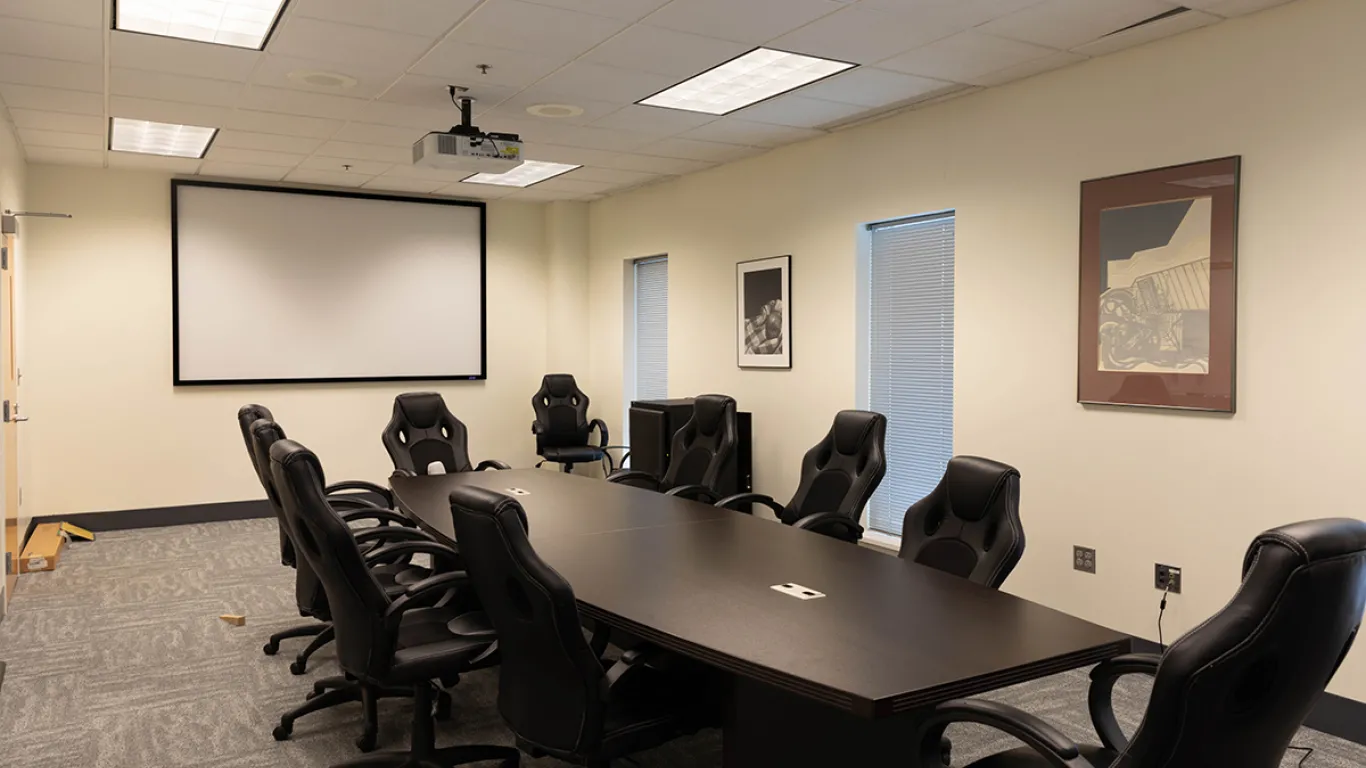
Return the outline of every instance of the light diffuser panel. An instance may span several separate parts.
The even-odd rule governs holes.
[[[464,183],[470,183],[517,187],[527,187],[581,167],[577,165],[535,161],[526,161],[520,166],[510,171],[500,174],[480,173],[463,180]]]
[[[262,49],[287,0],[116,0],[115,29],[258,50]]]
[[[819,58],[761,47],[639,102],[644,105],[717,115],[723,115],[855,67],[856,64]]]
[[[214,128],[160,123],[122,118],[113,118],[110,135],[110,149],[116,151],[176,157],[202,158],[218,130]]]

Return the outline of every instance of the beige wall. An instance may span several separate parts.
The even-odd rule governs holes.
[[[836,409],[855,406],[855,242],[862,222],[951,208],[957,209],[955,451],[996,457],[1020,467],[1029,550],[1007,589],[1071,613],[1154,639],[1159,595],[1151,585],[1156,561],[1184,567],[1185,595],[1173,599],[1165,625],[1169,638],[1220,608],[1237,587],[1242,553],[1256,532],[1294,519],[1363,514],[1356,485],[1360,470],[1366,369],[1355,331],[1366,326],[1362,171],[1366,166],[1366,48],[1360,44],[1366,8],[1359,0],[1305,1],[594,204],[591,225],[591,390],[604,414],[621,413],[622,260],[666,252],[670,255],[670,390],[675,397],[711,391],[731,392],[755,417],[756,488],[783,498],[795,488],[800,457],[823,433]],[[1075,403],[1079,182],[1085,179],[1234,154],[1243,156],[1237,415],[1231,418],[1126,409],[1086,409]],[[794,369],[790,372],[739,371],[734,361],[734,263],[784,254],[794,256]],[[1366,652],[1356,652],[1332,690],[1366,700]],[[1070,570],[1072,544],[1098,547],[1099,575]]]
[[[261,494],[246,458],[234,417],[239,406],[252,401],[268,405],[290,435],[318,452],[331,479],[360,478],[383,480],[392,468],[379,440],[397,392],[436,388],[470,429],[472,458],[500,458],[524,467],[534,460],[530,400],[545,370],[547,276],[542,205],[495,203],[489,205],[488,285],[488,382],[310,385],[179,388],[172,387],[170,262],[169,175],[67,167],[35,166],[30,173],[30,205],[75,214],[71,221],[25,221],[30,283],[29,340],[31,353],[25,371],[28,454],[34,472],[26,493],[33,514],[48,515],[258,498]],[[403,312],[402,297],[394,297],[394,311]]]

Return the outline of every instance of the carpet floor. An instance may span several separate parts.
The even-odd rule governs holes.
[[[287,666],[306,640],[287,641],[279,656],[265,657],[260,648],[270,633],[301,623],[293,602],[292,573],[279,565],[274,520],[255,520],[101,534],[97,542],[69,545],[57,571],[22,576],[0,631],[0,660],[8,663],[0,699],[0,766],[113,768],[321,768],[359,756],[352,743],[359,732],[359,704],[346,705],[299,719],[290,742],[275,742],[270,734],[281,713],[299,704],[315,679],[336,674],[335,660],[328,648],[315,655],[305,676],[291,676]],[[1078,670],[997,692],[990,696],[1044,717],[1075,738],[1094,740],[1086,712],[1087,674]],[[496,669],[465,676],[455,693],[455,719],[440,725],[439,743],[513,743],[496,710]],[[636,761],[643,768],[720,766],[720,733],[706,732],[639,756]],[[1343,768],[1366,765],[1366,748],[1305,729],[1297,742],[1317,751],[1303,764],[1308,768]],[[975,725],[952,728],[957,765],[1014,745],[1011,739]],[[411,709],[405,700],[382,701],[380,748],[405,746]],[[1116,689],[1120,720],[1131,729],[1147,702],[1145,682],[1130,678]],[[248,616],[246,627],[233,627],[217,617],[231,612]],[[531,768],[559,768],[559,760],[523,760]],[[1290,753],[1283,765],[1296,766],[1302,753]]]

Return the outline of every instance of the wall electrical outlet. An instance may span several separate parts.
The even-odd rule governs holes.
[[[1092,574],[1096,574],[1096,549],[1078,546],[1074,546],[1074,557],[1073,564],[1075,570]]]
[[[1180,568],[1162,564],[1155,564],[1155,589],[1167,591],[1173,594],[1181,594],[1182,585]]]

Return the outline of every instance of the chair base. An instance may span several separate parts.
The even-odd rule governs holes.
[[[326,623],[313,623],[298,626],[278,632],[270,636],[269,640],[263,647],[263,654],[273,656],[279,652],[281,642],[288,639],[308,637],[314,637],[329,629],[330,625]]]
[[[279,725],[273,730],[273,736],[278,741],[288,740],[292,734],[295,721],[309,714],[352,702],[360,702],[363,706],[363,727],[361,736],[355,742],[358,749],[364,752],[372,751],[377,746],[378,730],[377,701],[382,698],[412,697],[413,693],[411,689],[381,689],[343,678],[335,677],[318,681],[305,703],[281,716]],[[448,697],[441,702],[449,702]]]
[[[332,766],[332,768],[447,768],[474,763],[500,761],[499,768],[519,768],[520,754],[515,748],[478,745],[443,748],[422,756],[411,753],[387,753],[372,755]]]
[[[335,636],[335,630],[331,624],[324,624],[322,629],[304,650],[296,657],[295,661],[290,664],[290,672],[295,675],[302,675],[306,672],[308,660],[312,655],[323,647],[332,642]]]

